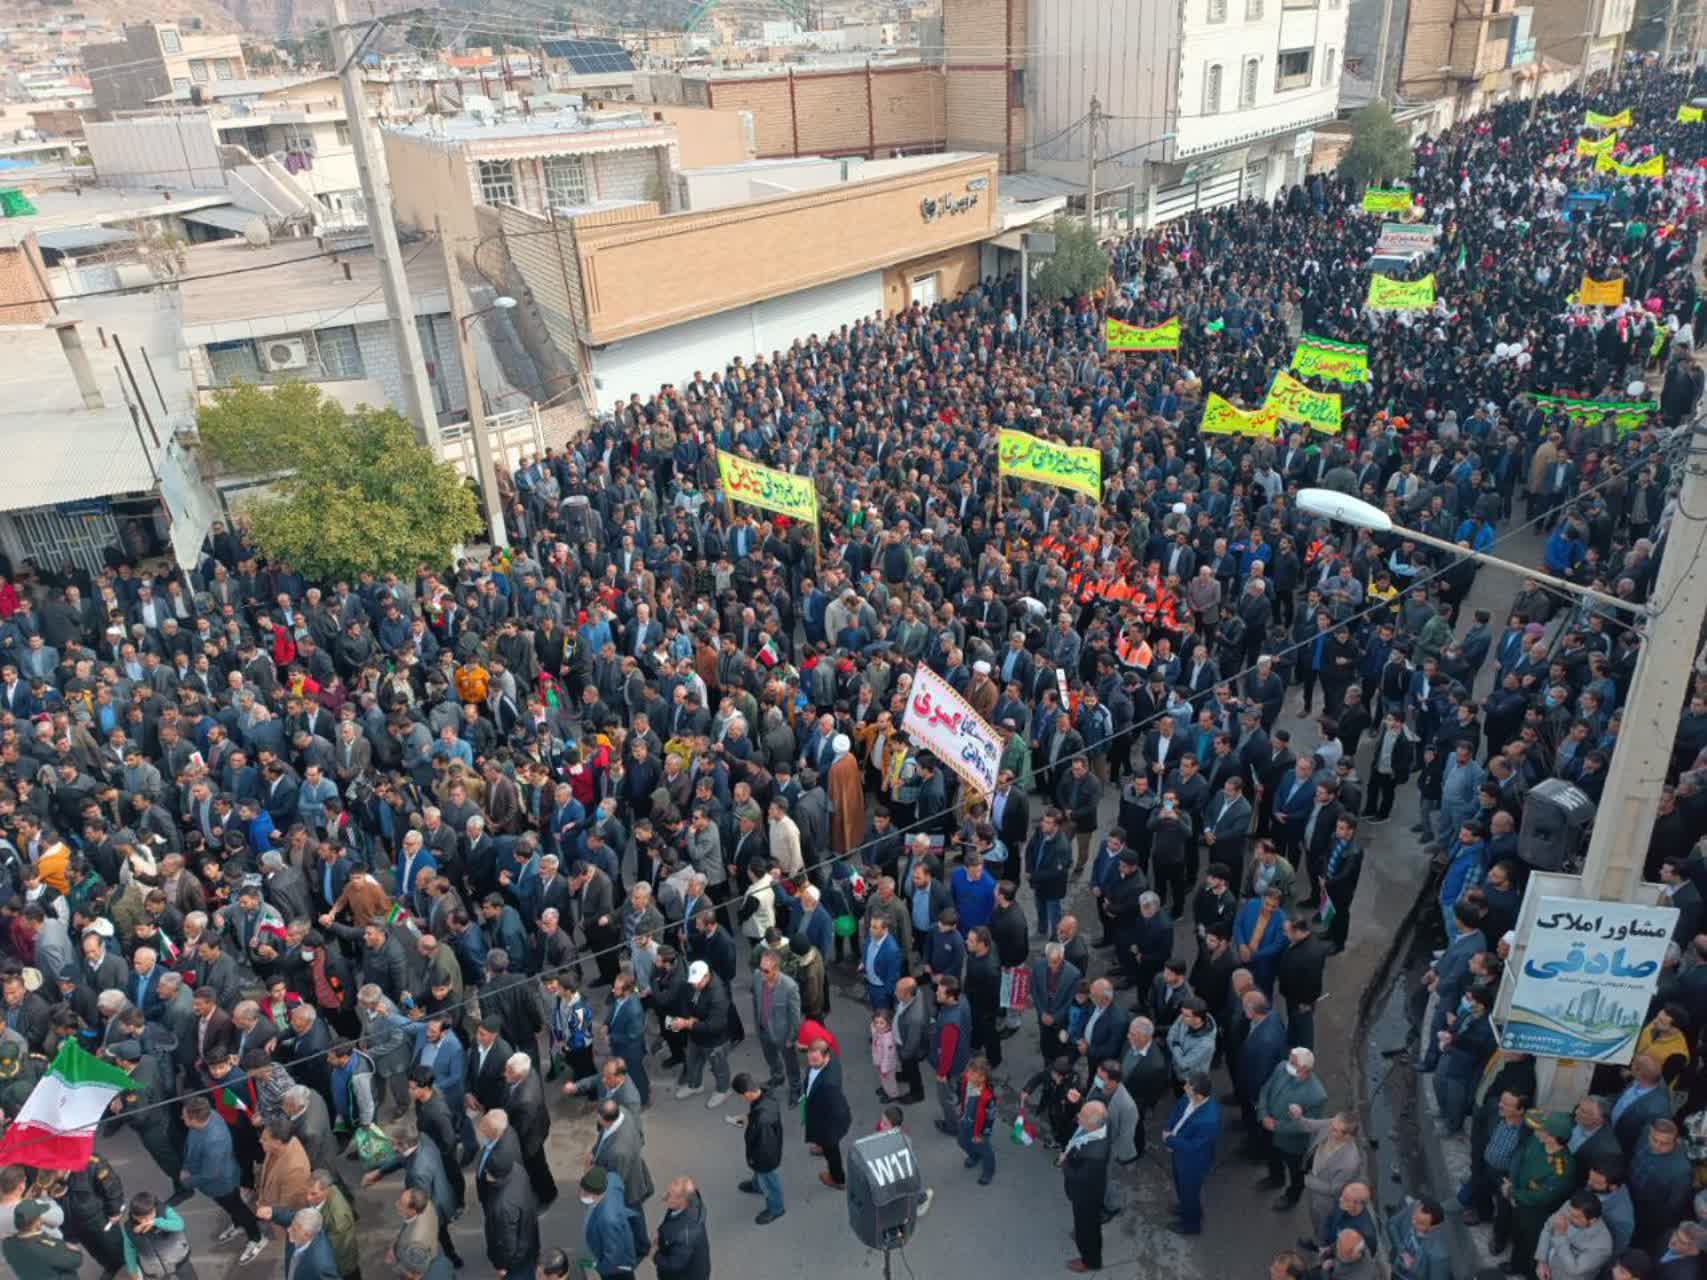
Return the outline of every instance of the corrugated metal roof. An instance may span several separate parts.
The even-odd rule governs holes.
[[[264,221],[259,213],[230,206],[223,206],[183,213],[182,220],[219,229],[242,233],[247,226],[258,221]]]
[[[41,232],[37,238],[40,247],[62,253],[73,253],[84,250],[106,247],[135,240],[135,234],[125,230],[91,225]]]

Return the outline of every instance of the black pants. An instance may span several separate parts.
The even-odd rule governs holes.
[[[1154,874],[1154,890],[1173,914],[1176,919],[1183,914],[1187,893],[1187,868],[1184,862],[1164,863],[1158,859],[1153,862]]]
[[[1079,1257],[1093,1271],[1102,1267],[1103,1233],[1102,1208],[1100,1203],[1085,1205],[1074,1203],[1073,1208],[1073,1236]]]
[[[1002,1049],[999,1029],[1000,1015],[999,1009],[985,1013],[981,1012],[974,1015],[972,1027],[972,1042],[974,1049],[984,1053],[991,1067],[1000,1066],[1002,1059]]]
[[[919,1059],[904,1059],[899,1062],[898,1081],[905,1086],[909,1097],[923,1097],[924,1091]]]
[[[523,1164],[536,1199],[542,1209],[557,1198],[558,1189],[543,1145],[530,1153],[523,1154]]]
[[[1308,714],[1311,710],[1319,674],[1315,669],[1305,669],[1300,672],[1300,680],[1304,712]]]
[[[438,1240],[441,1250],[448,1259],[457,1267],[461,1267],[461,1257],[456,1248],[450,1232],[450,1218],[441,1214],[438,1225]]]
[[[1368,785],[1368,791],[1363,812],[1365,816],[1373,816],[1382,820],[1389,818],[1395,801],[1397,783],[1393,776],[1372,770]]]
[[[846,1178],[842,1155],[839,1143],[831,1143],[823,1146],[823,1151],[828,1173],[838,1185],[845,1183]]]
[[[1303,1153],[1281,1150],[1273,1144],[1272,1135],[1269,1136],[1267,1159],[1269,1176],[1274,1179],[1284,1179],[1286,1185],[1284,1195],[1289,1202],[1296,1202],[1304,1193]]]
[[[242,1230],[249,1242],[263,1239],[259,1222],[251,1208],[243,1200],[238,1188],[224,1195],[210,1198],[226,1212],[235,1226]]]
[[[620,929],[607,926],[603,928],[595,924],[586,928],[586,939],[589,949],[595,952],[595,962],[601,985],[611,985],[620,972],[620,957],[616,948],[621,941]]]

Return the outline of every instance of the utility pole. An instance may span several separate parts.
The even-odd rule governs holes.
[[[1534,899],[1544,894],[1593,901],[1655,903],[1654,885],[1643,891],[1642,871],[1657,816],[1681,709],[1689,697],[1703,616],[1707,611],[1707,577],[1695,564],[1707,539],[1707,422],[1706,418],[1680,427],[1690,443],[1677,464],[1682,473],[1681,486],[1650,599],[1660,612],[1649,616],[1594,823],[1581,879],[1536,872],[1531,877],[1501,1005],[1509,1000],[1510,976],[1520,970],[1534,918]],[[1586,1091],[1593,1064],[1541,1057],[1540,1064],[1554,1066],[1550,1081],[1543,1069],[1539,1093],[1550,1107],[1568,1094],[1571,1104]]]
[[[413,302],[399,248],[383,151],[368,114],[364,82],[357,62],[359,50],[356,34],[349,26],[346,0],[333,0],[332,47],[338,66],[351,141],[359,175],[375,254],[378,261],[393,340],[401,364],[409,417],[415,422],[418,440],[438,454],[439,436],[435,396],[423,357]]]
[[[1671,0],[1666,21],[1665,34],[1662,56],[1662,70],[1669,70],[1674,44],[1674,37],[1679,11],[1679,0]]]
[[[459,355],[467,397],[469,420],[484,511],[493,548],[506,545],[507,539],[503,505],[479,379],[478,363],[468,331],[469,322],[473,318],[454,252],[444,231],[441,217],[435,216],[435,226],[444,256],[451,319],[456,331]]]
[[[1096,217],[1098,154],[1098,135],[1101,119],[1101,109],[1099,97],[1092,95],[1087,119],[1088,133],[1086,217],[1094,238],[1097,230]]]

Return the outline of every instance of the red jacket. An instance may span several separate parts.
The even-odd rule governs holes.
[[[972,1130],[971,1136],[975,1138],[988,1135],[993,1125],[995,1108],[995,1090],[987,1080],[975,1102],[975,1108],[971,1116]],[[961,1111],[964,1119],[967,1114],[967,1077],[963,1073],[959,1086]]]

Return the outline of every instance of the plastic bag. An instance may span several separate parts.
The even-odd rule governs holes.
[[[351,1142],[351,1150],[365,1167],[371,1169],[393,1158],[395,1154],[394,1143],[378,1125],[370,1124],[357,1130]]]

